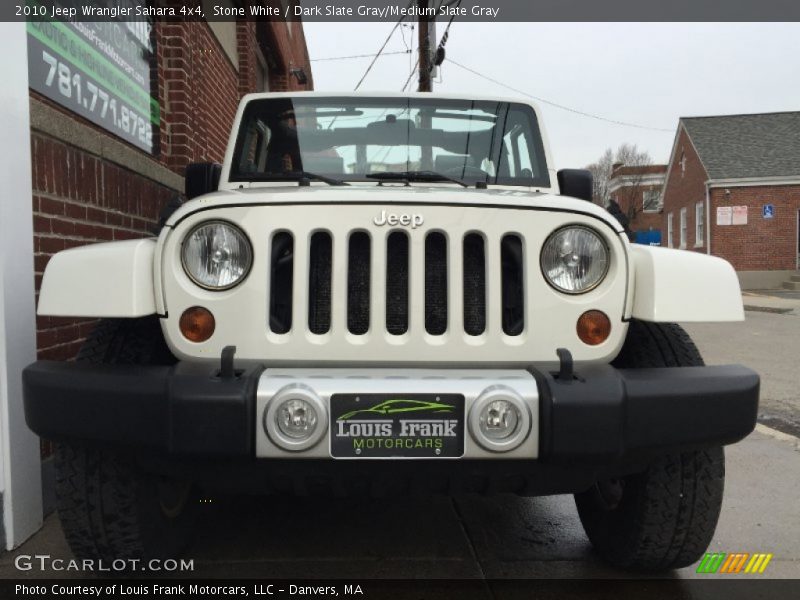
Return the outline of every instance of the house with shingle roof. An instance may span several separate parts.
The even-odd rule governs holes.
[[[744,289],[769,289],[783,286],[798,289],[797,271],[800,266],[800,111],[792,112],[680,118],[664,183],[662,217],[662,245],[716,255],[728,260],[735,267]]]

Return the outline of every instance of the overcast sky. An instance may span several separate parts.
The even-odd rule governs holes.
[[[656,131],[616,125],[579,115],[539,102],[557,168],[581,167],[595,160],[606,149],[627,141],[649,151],[655,162],[667,162],[679,116],[690,116],[800,110],[800,25],[793,23],[757,24],[563,23],[455,23],[451,28],[447,51],[453,60],[527,93],[585,112],[668,131]],[[394,25],[390,23],[304,23],[311,59],[377,52]],[[322,91],[351,91],[368,66],[370,58],[339,61],[312,61],[315,89]],[[406,54],[380,57],[360,89],[367,91],[400,91],[414,63]],[[433,91],[514,96],[519,95],[446,62]],[[406,48],[398,29],[384,52],[398,52]],[[406,44],[412,42],[409,28],[403,28]],[[440,36],[445,24],[438,23]]]

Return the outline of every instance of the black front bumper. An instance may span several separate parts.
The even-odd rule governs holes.
[[[238,364],[235,377],[224,378],[213,365],[180,363],[173,367],[119,366],[39,361],[26,368],[23,376],[25,413],[28,426],[42,438],[126,447],[163,457],[229,459],[254,457],[256,428],[255,399],[259,377],[265,368],[259,364]],[[580,368],[572,379],[562,380],[555,374],[531,369],[540,391],[540,464],[616,464],[650,455],[734,443],[749,434],[756,424],[760,377],[753,371],[739,365],[623,370],[604,365]]]

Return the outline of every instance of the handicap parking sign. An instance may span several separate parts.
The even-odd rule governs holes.
[[[762,216],[766,219],[770,219],[774,217],[774,204],[765,204],[762,208]]]

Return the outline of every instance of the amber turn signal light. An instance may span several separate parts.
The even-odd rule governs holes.
[[[197,306],[186,309],[180,317],[179,327],[182,334],[187,340],[197,343],[203,342],[209,339],[213,334],[215,330],[215,320],[213,314],[208,310],[202,307]]]
[[[585,344],[593,346],[601,344],[609,337],[611,330],[611,325],[610,320],[606,314],[597,310],[591,310],[582,314],[578,319],[576,328],[578,336]]]

